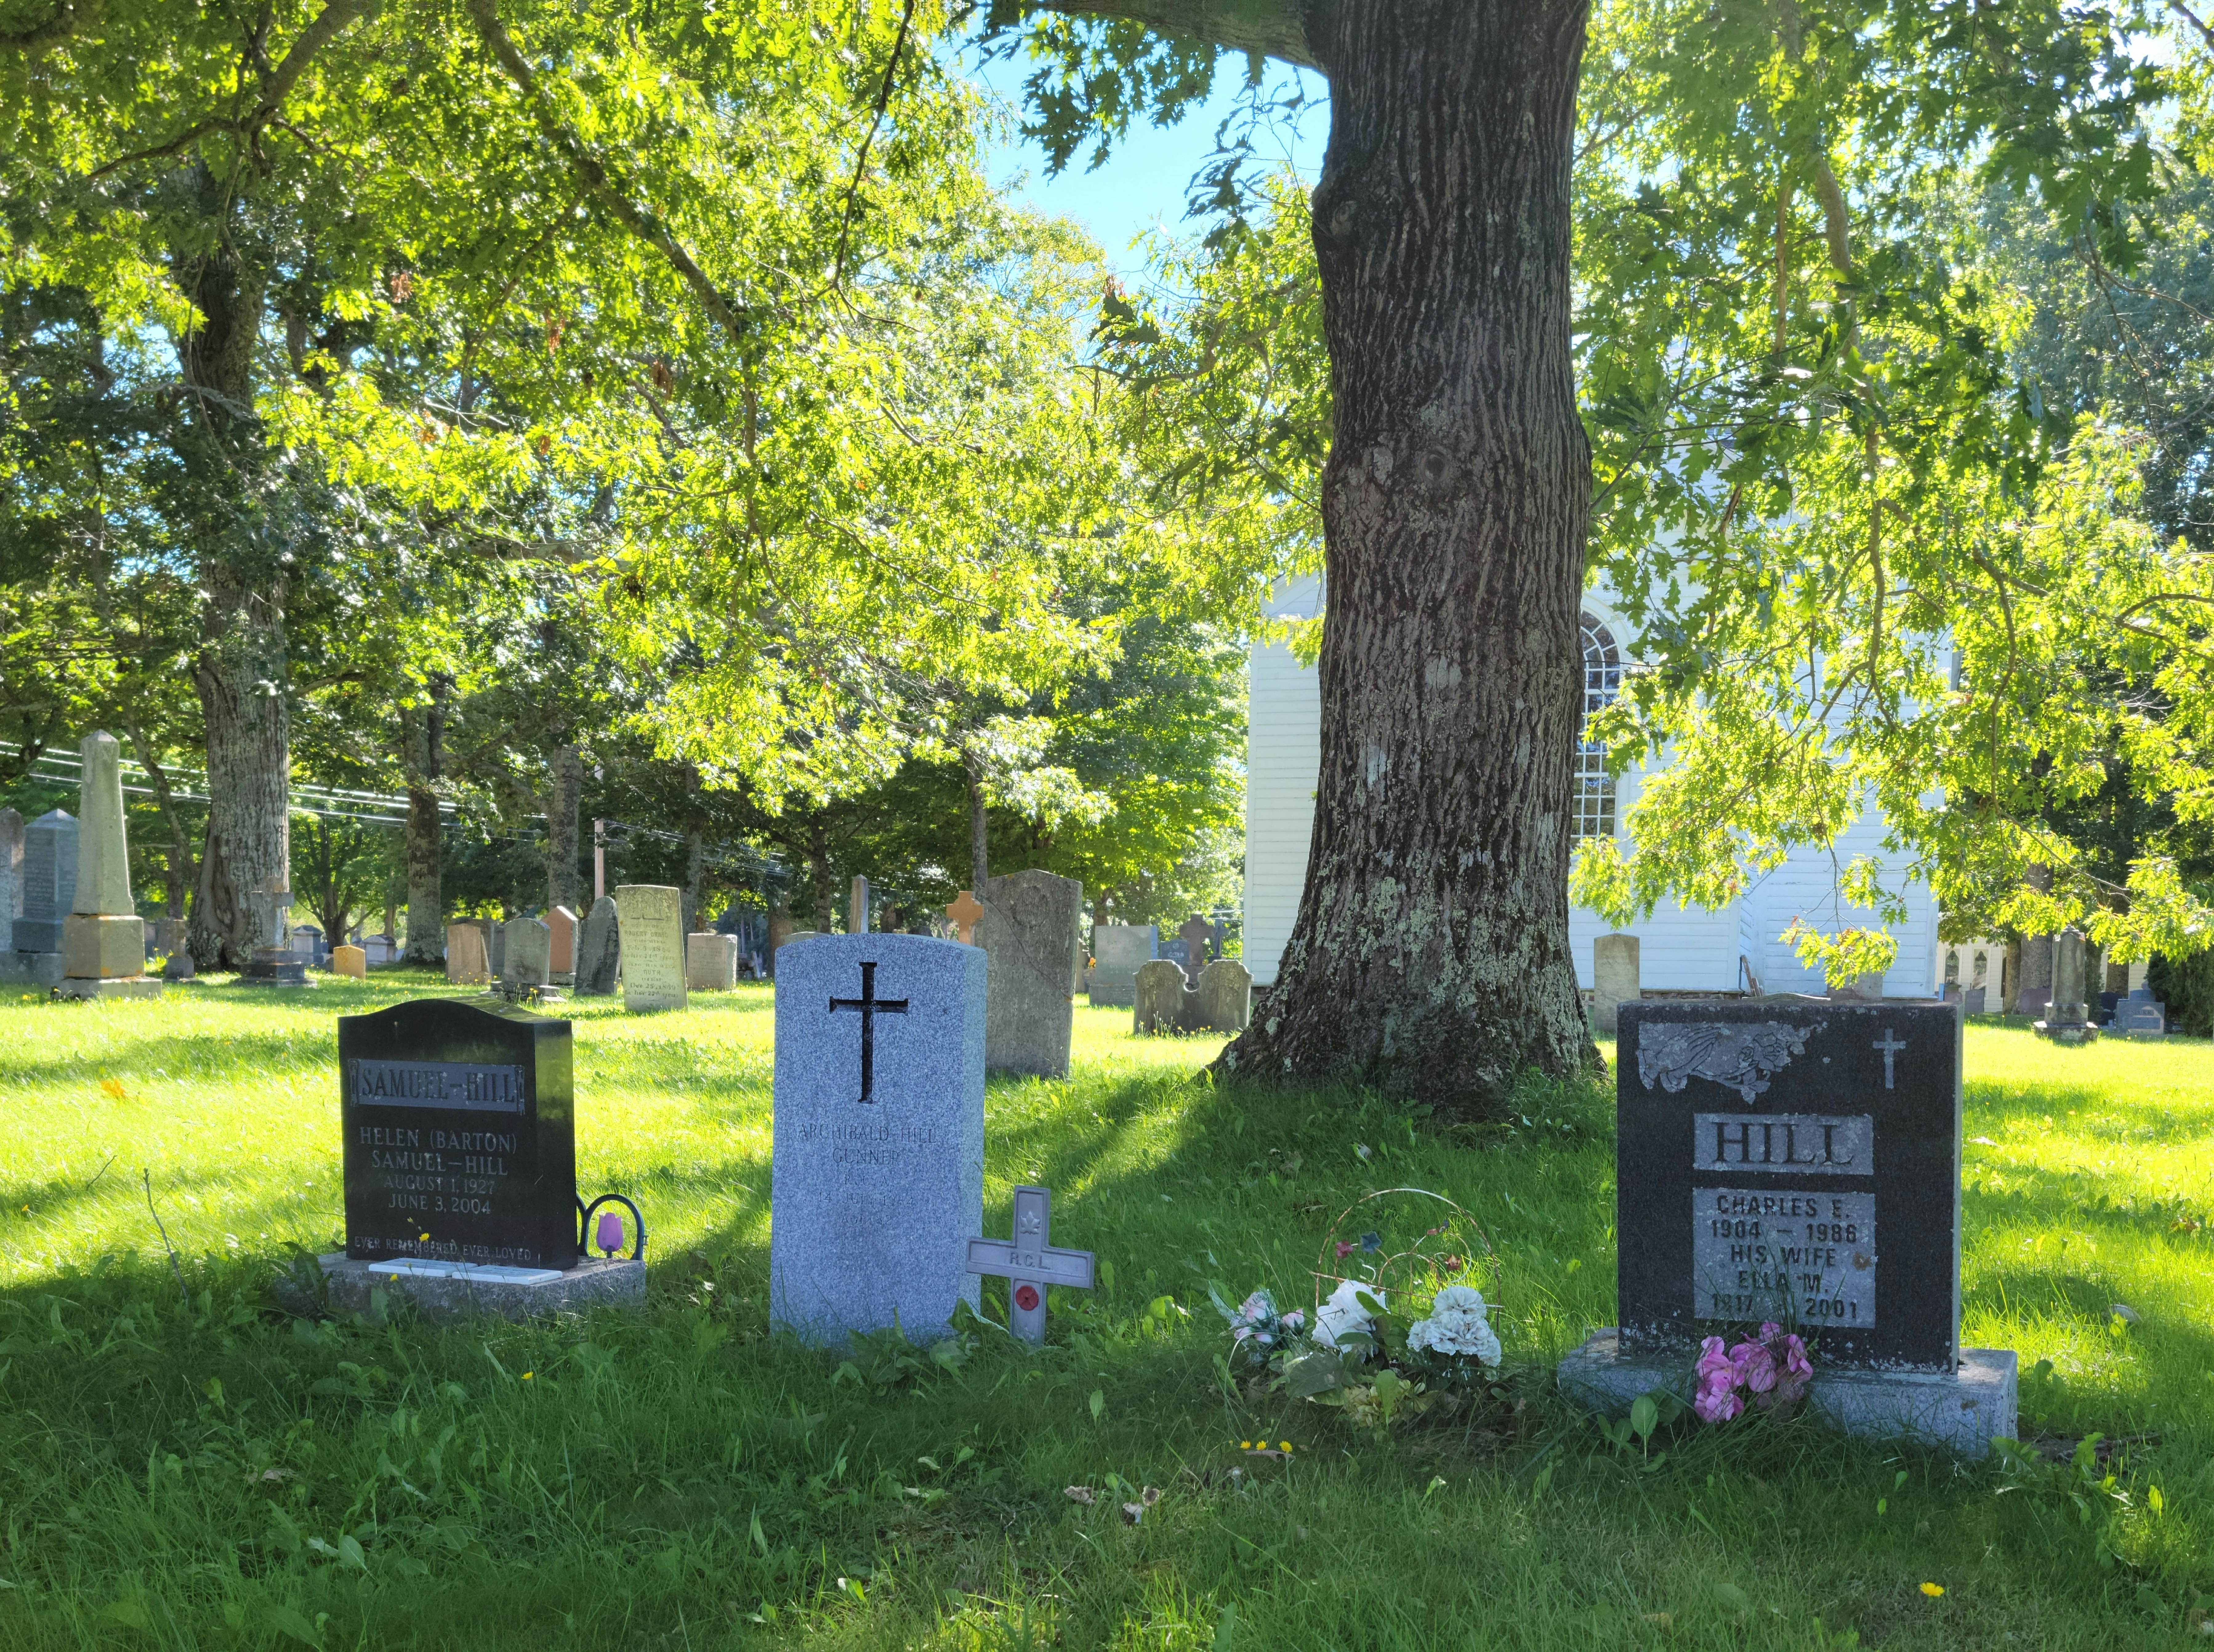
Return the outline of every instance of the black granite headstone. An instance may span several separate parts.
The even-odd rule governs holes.
[[[492,1002],[431,997],[407,1002],[373,1014],[339,1018],[348,1257],[359,1260],[421,1258],[449,1262],[566,1270],[578,1264],[571,1022]]]
[[[1623,1004],[1618,1045],[1618,1222],[1621,1338],[1624,1352],[1687,1352],[1709,1334],[1730,1340],[1771,1319],[1807,1336],[1819,1366],[1953,1372],[1958,1359],[1961,1011],[1953,1003],[1853,1003],[1791,997]]]

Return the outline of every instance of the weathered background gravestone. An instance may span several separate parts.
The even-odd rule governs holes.
[[[63,977],[55,988],[64,997],[159,997],[159,980],[145,976],[145,930],[131,897],[121,782],[119,745],[111,735],[96,731],[83,741],[79,859],[71,909],[63,922]]]
[[[487,984],[491,978],[488,950],[482,920],[455,919],[445,925],[445,951],[446,978],[450,984]]]
[[[490,974],[496,978],[504,977],[506,967],[506,934],[508,924],[501,920],[485,920],[484,926],[487,954],[487,966]]]
[[[0,960],[15,950],[15,924],[21,913],[23,888],[24,824],[21,813],[12,808],[0,808]]]
[[[351,945],[342,945],[333,949],[331,966],[333,972],[342,977],[365,981],[367,971],[367,955],[364,948]]]
[[[1594,991],[1591,1021],[1595,1032],[1610,1034],[1617,1033],[1619,1005],[1640,999],[1640,938],[1633,935],[1616,933],[1598,936],[1594,942]]]
[[[847,934],[866,934],[871,929],[871,895],[869,881],[865,875],[855,875],[851,881],[847,917]]]
[[[817,1344],[842,1344],[847,1332],[899,1326],[909,1337],[928,1341],[947,1329],[957,1302],[978,1303],[977,1279],[967,1268],[968,1241],[981,1231],[987,957],[981,950],[922,936],[829,936],[780,951],[776,997],[770,1299],[770,1320]]]
[[[989,1070],[1063,1078],[1069,1071],[1073,1017],[1070,960],[1078,946],[1085,901],[1081,883],[1046,871],[1033,869],[989,879],[983,892],[976,936],[987,957],[987,1065]]]
[[[575,964],[575,990],[579,996],[609,996],[615,991],[620,955],[618,909],[614,897],[602,896],[594,900],[579,929]]]
[[[621,980],[625,1009],[634,1012],[686,1008],[688,1003],[681,891],[672,886],[619,886],[616,893],[621,954]]]
[[[2095,1041],[2098,1028],[2090,1024],[2089,1006],[2086,1000],[2084,941],[2080,933],[2070,928],[2052,939],[2052,991],[2045,1015],[2032,1024],[2037,1034],[2066,1045]]]
[[[568,907],[556,905],[549,912],[546,920],[549,933],[548,967],[555,979],[572,975],[576,970],[578,917]]]
[[[738,941],[737,936],[710,931],[698,931],[686,936],[688,987],[693,991],[729,991],[736,988]]]
[[[1961,1021],[1951,1004],[1851,1004],[1802,997],[1630,1004],[1621,1010],[1618,1062],[1618,1331],[1599,1333],[1560,1367],[1563,1387],[1610,1404],[1679,1377],[1704,1335],[1734,1343],[1771,1320],[1807,1338],[1815,1370],[1810,1399],[1855,1432],[1921,1435],[1976,1454],[2015,1429],[2015,1361],[2012,1351],[1959,1350]]]
[[[1250,1021],[1251,988],[1251,972],[1237,960],[1218,959],[1204,966],[1196,983],[1188,984],[1183,971],[1172,959],[1147,960],[1138,968],[1135,991],[1134,1033],[1143,1035],[1214,1031],[1241,1032]]]
[[[58,975],[64,920],[74,908],[80,838],[78,820],[58,808],[36,819],[25,827],[22,897],[14,938],[16,952],[53,955]]]
[[[1107,924],[1095,926],[1091,949],[1094,962],[1091,973],[1090,1001],[1093,1006],[1135,1007],[1136,1000],[1136,977],[1140,966],[1157,956],[1157,930],[1155,926]]]
[[[551,927],[539,919],[526,917],[511,920],[504,926],[506,940],[503,986],[511,991],[547,986],[551,979]]]

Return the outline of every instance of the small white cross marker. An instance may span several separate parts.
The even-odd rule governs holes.
[[[1885,1028],[1882,1038],[1872,1043],[1872,1047],[1882,1052],[1884,1059],[1885,1088],[1888,1090],[1894,1088],[1894,1061],[1896,1053],[1906,1047],[1905,1041],[1896,1039],[1892,1029]]]

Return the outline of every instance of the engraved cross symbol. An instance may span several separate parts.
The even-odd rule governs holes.
[[[1905,1041],[1897,1039],[1890,1028],[1885,1028],[1882,1039],[1873,1042],[1872,1047],[1882,1052],[1884,1058],[1885,1086],[1887,1091],[1894,1088],[1894,1061],[1896,1053],[1906,1047]]]
[[[860,1072],[861,1082],[859,1102],[873,1103],[873,1021],[876,1013],[906,1013],[909,1005],[907,1000],[880,1000],[875,997],[873,988],[874,960],[859,963],[862,980],[860,998],[843,999],[834,997],[829,1000],[829,1011],[857,1010],[861,1015]]]

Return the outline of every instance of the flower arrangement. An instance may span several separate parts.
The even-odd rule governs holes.
[[[1234,1307],[1213,1286],[1210,1294],[1229,1327],[1236,1356],[1269,1384],[1297,1398],[1334,1407],[1357,1426],[1379,1428],[1440,1405],[1455,1407],[1485,1392],[1503,1362],[1503,1350],[1483,1292],[1465,1279],[1470,1236],[1487,1253],[1490,1247],[1460,1207],[1443,1199],[1460,1220],[1430,1227],[1402,1252],[1387,1253],[1380,1229],[1326,1242],[1315,1278],[1330,1294],[1318,1301],[1311,1320],[1300,1311],[1279,1312],[1268,1289],[1256,1290]],[[1418,1304],[1427,1296],[1428,1311],[1411,1320],[1391,1310],[1393,1301]],[[1353,1274],[1330,1271],[1356,1255],[1362,1259]],[[1441,1198],[1418,1189],[1391,1189],[1388,1192]]]
[[[1719,1336],[1704,1338],[1696,1369],[1697,1388],[1692,1410],[1710,1424],[1729,1421],[1746,1411],[1748,1396],[1752,1405],[1764,1411],[1789,1412],[1802,1394],[1813,1373],[1803,1339],[1772,1321],[1761,1325],[1757,1339],[1742,1342],[1727,1350]]]

